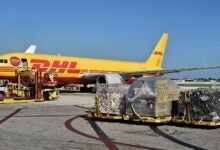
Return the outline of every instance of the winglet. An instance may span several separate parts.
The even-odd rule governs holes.
[[[163,33],[163,34],[155,47],[151,54],[149,58],[145,63],[149,66],[161,68],[163,63],[164,56],[166,49],[167,42],[168,38],[168,34],[167,33]]]
[[[34,45],[30,45],[25,52],[26,53],[33,53],[31,54],[35,53],[36,47],[38,46]]]

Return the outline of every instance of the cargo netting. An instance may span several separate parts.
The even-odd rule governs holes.
[[[190,117],[190,119],[195,120],[201,120],[216,121],[220,121],[220,91],[216,89],[199,89],[195,90],[191,90],[182,92],[180,94],[178,105],[178,117]]]

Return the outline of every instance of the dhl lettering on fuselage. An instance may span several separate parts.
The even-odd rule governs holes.
[[[77,68],[76,70],[77,62],[69,61],[65,61],[55,60],[51,63],[50,61],[43,59],[31,59],[30,62],[33,70],[37,69],[38,70],[42,72],[53,72],[62,73],[66,72],[68,73],[79,74],[80,72],[79,68],[78,70]]]

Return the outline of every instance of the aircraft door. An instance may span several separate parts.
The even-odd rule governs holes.
[[[28,62],[26,58],[21,58],[22,66],[22,70],[28,70]]]

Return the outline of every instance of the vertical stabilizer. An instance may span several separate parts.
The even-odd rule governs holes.
[[[158,42],[156,46],[152,52],[150,56],[146,62],[146,65],[149,66],[153,67],[162,68],[163,61],[165,53],[167,42],[168,38],[168,34],[167,33],[163,33],[162,37],[161,38]]]
[[[34,54],[36,49],[36,45],[31,45],[26,49],[25,53],[30,53]]]

